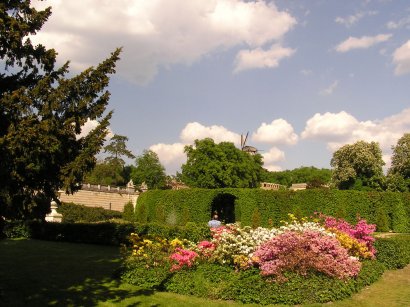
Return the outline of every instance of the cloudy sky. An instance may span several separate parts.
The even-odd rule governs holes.
[[[77,72],[89,66],[98,64],[116,48],[122,46],[123,50],[116,74],[111,80],[110,90],[112,94],[109,108],[115,111],[110,125],[113,132],[129,137],[128,147],[138,156],[146,148],[157,152],[168,173],[173,175],[186,158],[182,148],[196,139],[211,137],[217,141],[230,141],[239,146],[241,134],[249,133],[248,144],[257,147],[264,157],[265,167],[271,170],[291,169],[302,166],[328,167],[333,151],[342,145],[360,140],[379,142],[388,165],[392,145],[406,132],[410,132],[410,2],[406,0],[280,0],[273,1],[223,0],[48,0],[37,5],[52,5],[53,15],[34,40],[58,51],[60,64],[71,59],[71,72]]]

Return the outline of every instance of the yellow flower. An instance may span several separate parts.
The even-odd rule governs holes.
[[[144,238],[143,243],[149,246],[150,244],[151,246],[153,242],[151,240],[145,239]]]
[[[335,229],[330,229],[330,231],[336,234],[337,239],[343,247],[347,249],[350,255],[357,257],[360,257],[365,259],[368,258],[372,258],[372,254],[371,253],[368,249],[365,243],[361,243],[361,242],[345,233],[339,231]]]
[[[177,238],[173,239],[170,243],[170,245],[174,248],[179,247],[183,247],[183,242],[181,241]]]

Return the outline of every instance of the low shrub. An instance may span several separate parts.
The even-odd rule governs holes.
[[[375,243],[375,247],[377,250],[377,257],[378,261],[382,263],[389,269],[398,269],[403,268],[410,263],[410,235],[395,235],[389,238],[378,238]]]
[[[181,239],[186,239],[194,242],[211,238],[211,233],[209,227],[204,223],[197,223],[189,222],[184,226],[174,226],[158,223],[135,223],[135,233],[142,235],[146,235],[159,236],[163,238],[169,239],[173,239],[177,237]]]
[[[6,221],[4,225],[3,231],[3,235],[7,238],[29,238],[31,235],[31,229],[28,223],[24,221],[16,220],[18,221]],[[0,233],[0,237],[2,236]]]
[[[63,215],[62,222],[65,223],[78,223],[76,222],[89,223],[107,221],[111,219],[122,219],[123,213],[116,211],[112,210],[108,210],[100,207],[89,207],[72,203],[63,203],[58,207],[57,212]]]
[[[163,284],[167,279],[170,275],[170,267],[168,263],[164,263],[160,266],[150,267],[146,267],[145,263],[137,260],[132,260],[130,259],[125,262],[122,270],[123,272],[121,277],[124,282],[135,285],[143,289],[156,289],[163,290]]]
[[[134,222],[135,217],[134,216],[134,204],[133,206],[132,202],[129,202],[124,206],[123,211],[122,218],[125,220],[130,222]]]
[[[310,272],[305,276],[292,272],[285,273],[287,282],[283,283],[267,282],[265,277],[261,276],[257,268],[253,268],[243,271],[237,271],[231,267],[209,263],[201,263],[193,270],[182,270],[175,273],[164,282],[163,287],[167,291],[184,295],[192,295],[207,298],[239,301],[243,303],[267,305],[265,304],[286,304],[290,305],[312,303],[322,303],[345,299],[380,278],[384,271],[384,265],[374,260],[368,260],[363,263],[361,271],[356,278],[345,281],[333,278],[317,272]]]
[[[100,223],[63,223],[31,222],[30,225],[32,238],[36,239],[82,243],[86,243],[110,245],[118,245],[128,243],[129,235],[134,229],[133,223],[127,223],[129,224],[108,222]]]
[[[91,223],[60,223],[32,221],[6,221],[3,231],[3,235],[7,238],[33,238],[42,240],[61,241],[110,245],[129,244],[129,237],[130,233],[136,233],[142,235],[158,236],[172,240],[177,237],[181,239],[186,239],[190,241],[199,241],[209,239],[211,235],[209,228],[206,224],[201,224],[189,223],[185,226],[171,226],[154,223],[132,223],[122,220],[110,220],[105,222]]]

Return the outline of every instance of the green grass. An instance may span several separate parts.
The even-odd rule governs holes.
[[[119,249],[115,247],[30,240],[2,240],[0,244],[0,306],[112,306],[243,306],[235,302],[211,301],[198,298],[167,293],[141,290],[137,287],[121,283],[115,278],[114,274],[120,265],[120,256]],[[389,306],[410,306],[410,265],[406,269],[386,272],[382,279],[349,299],[339,302],[325,304],[324,306],[346,307]],[[323,306],[319,304],[304,305],[305,306]]]

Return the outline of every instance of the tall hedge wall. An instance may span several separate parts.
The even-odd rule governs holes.
[[[263,226],[280,226],[280,220],[287,220],[287,214],[292,213],[298,216],[311,216],[315,211],[330,215],[343,218],[352,223],[356,222],[358,216],[365,218],[368,222],[378,224],[378,231],[410,232],[410,193],[344,191],[329,189],[316,189],[300,191],[273,191],[258,189],[186,189],[177,191],[167,190],[159,190],[144,192],[138,199],[136,211],[136,220],[142,222],[156,222],[179,225],[185,225],[188,221],[200,223],[209,221],[213,201],[219,194],[228,194],[235,197],[235,220],[240,221],[242,225]]]

